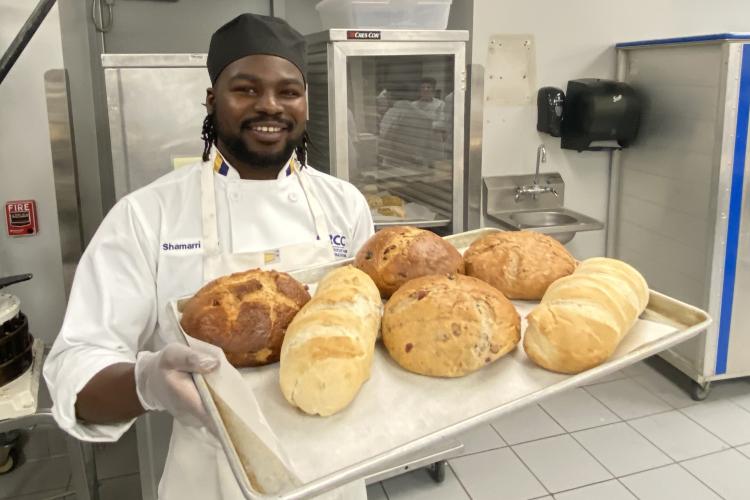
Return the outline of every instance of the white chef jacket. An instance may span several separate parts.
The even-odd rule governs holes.
[[[54,404],[52,412],[60,427],[80,440],[99,442],[117,441],[134,421],[104,425],[85,424],[76,420],[74,406],[77,395],[93,376],[107,366],[120,362],[134,363],[137,355],[152,339],[157,347],[170,341],[168,330],[160,331],[159,324],[165,324],[168,301],[193,293],[202,285],[202,262],[200,176],[201,162],[168,174],[121,199],[108,213],[80,260],[74,280],[63,325],[44,366],[44,373]],[[287,164],[274,180],[243,180],[231,166],[225,175],[215,174],[215,189],[220,246],[234,252],[264,252],[295,243],[316,240],[315,226],[300,183]],[[351,257],[374,232],[370,211],[363,196],[353,185],[305,166],[302,171],[324,210],[334,254],[338,258]],[[160,489],[160,496],[167,481],[196,482],[194,493],[220,491],[220,482],[235,480],[218,470],[217,461],[226,460],[217,442],[214,450],[199,447],[202,432],[182,427],[196,442],[196,448],[185,457],[185,439],[178,447],[181,456],[176,456],[174,433]],[[180,462],[189,463],[191,469],[200,471],[199,477],[179,473]],[[209,500],[212,496],[199,496],[203,500]]]

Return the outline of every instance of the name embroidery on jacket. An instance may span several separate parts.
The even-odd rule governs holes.
[[[202,253],[202,242],[199,240],[176,240],[178,241],[166,242],[161,243],[160,249],[162,253],[168,253],[171,255],[190,255]]]

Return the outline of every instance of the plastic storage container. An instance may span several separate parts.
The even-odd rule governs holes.
[[[325,29],[334,28],[349,28],[414,29],[434,29],[443,30],[447,28],[449,14],[452,0],[323,0],[316,5]]]

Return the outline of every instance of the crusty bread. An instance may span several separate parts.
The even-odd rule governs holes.
[[[383,317],[382,334],[384,344],[395,361],[407,370],[424,375],[447,377],[459,377],[474,371],[496,360],[514,348],[520,340],[520,318],[512,303],[493,287],[475,278],[460,275],[422,277],[408,282],[397,291],[386,304]]]
[[[364,194],[365,198],[370,208],[378,208],[382,206],[383,202],[381,197],[375,194]]]
[[[381,215],[401,218],[402,219],[406,218],[406,214],[404,206],[381,206],[377,208],[377,212]]]
[[[354,265],[368,274],[374,281],[383,297],[387,298],[406,282],[417,277],[436,274],[464,273],[463,259],[455,247],[432,232],[408,226],[383,228],[370,238],[356,254]]]
[[[467,275],[476,277],[490,284],[499,290],[509,299],[532,300],[540,300],[550,284],[556,280],[572,273],[575,268],[575,260],[560,242],[549,236],[532,231],[509,231],[492,233],[475,241],[464,253],[464,259]]]
[[[573,274],[556,281],[549,287],[541,302],[527,317],[528,324],[524,337],[524,347],[527,355],[535,363],[550,370],[563,373],[578,373],[603,363],[613,354],[619,343],[646,307],[649,297],[648,285],[638,271],[622,261],[605,258],[594,258],[583,261]]]
[[[280,383],[282,391],[287,401],[309,414],[331,415],[343,409],[353,400],[363,383],[369,378],[375,343],[379,329],[382,304],[378,289],[368,275],[350,265],[330,271],[320,282],[314,296],[302,309],[288,327],[281,352],[280,369]]]
[[[383,195],[382,198],[382,202],[384,206],[393,206],[404,207],[404,200],[398,196],[390,195]]]
[[[185,332],[191,336],[222,348],[229,362],[236,367],[264,365],[278,361],[284,335],[287,327],[294,316],[311,297],[304,286],[285,273],[255,269],[218,278],[205,285],[186,303],[182,313],[181,325]]]

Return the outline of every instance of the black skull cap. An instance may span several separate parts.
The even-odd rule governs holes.
[[[284,20],[274,17],[252,14],[241,14],[222,26],[212,35],[207,58],[207,69],[213,86],[220,74],[228,65],[237,60],[250,55],[274,55],[288,60],[300,70],[304,80],[306,72],[305,57],[306,45],[304,37],[294,29]]]

